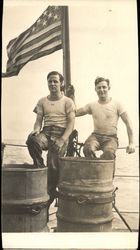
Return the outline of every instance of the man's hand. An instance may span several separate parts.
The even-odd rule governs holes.
[[[74,96],[75,92],[74,86],[73,85],[69,85],[66,92],[68,97]]]
[[[30,136],[35,135],[35,136],[39,134],[41,132],[39,130],[35,130],[31,132],[30,135]]]
[[[57,139],[56,140],[54,146],[55,150],[56,149],[59,153],[61,149],[65,142],[63,138],[59,138]]]
[[[87,147],[84,148],[84,155],[87,157],[94,159],[96,159],[95,151],[94,153],[91,148],[87,146]]]
[[[126,151],[129,155],[130,154],[135,152],[135,146],[133,144],[129,144],[127,148],[126,147]]]

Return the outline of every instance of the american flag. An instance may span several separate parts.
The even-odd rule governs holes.
[[[7,63],[6,73],[2,73],[2,77],[9,77],[17,75],[24,65],[30,61],[35,60],[39,58],[50,54],[62,48],[62,30],[63,10],[63,6],[49,6],[37,20],[32,26],[22,33],[16,38],[10,41],[7,47],[8,62]]]

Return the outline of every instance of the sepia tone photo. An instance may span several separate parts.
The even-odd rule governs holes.
[[[136,249],[138,242],[139,218],[139,148],[138,85],[138,45],[137,2],[133,0],[99,0],[80,1],[14,0],[5,0],[3,4],[2,29],[2,136],[1,147],[2,165],[1,169],[2,179],[2,226],[2,236],[3,248],[42,249],[112,249],[122,249]],[[24,240],[28,234],[28,241]]]

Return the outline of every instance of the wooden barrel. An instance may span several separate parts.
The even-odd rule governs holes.
[[[47,205],[49,198],[47,191],[47,168],[35,168],[31,165],[17,164],[8,164],[3,166],[2,171],[2,232],[33,232],[48,231],[47,222]]]
[[[57,232],[110,232],[112,229],[112,223],[113,215],[112,211],[113,187],[113,172],[114,160],[90,160],[83,157],[79,158],[73,157],[61,157],[59,160],[59,182],[58,187],[59,193],[58,200],[57,223]]]

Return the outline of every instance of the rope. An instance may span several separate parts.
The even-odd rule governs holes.
[[[18,144],[2,143],[4,146],[10,146],[23,147],[28,147],[26,145]],[[120,147],[117,149],[125,149],[128,147]],[[82,146],[85,144],[81,143],[77,143],[78,145]],[[139,148],[139,146],[135,146],[135,148]]]
[[[124,218],[121,214],[117,207],[116,207],[114,203],[113,202],[113,206],[117,213],[120,217],[126,226],[129,230],[131,233],[132,231],[132,230]]]
[[[115,203],[116,203],[115,199],[116,195],[116,190],[117,192],[118,188],[117,186],[113,192],[114,200],[113,199],[112,205],[115,210],[126,226],[129,230],[131,233],[132,231],[132,230],[125,219],[122,215],[118,208],[117,208]]]
[[[26,145],[16,144],[14,144],[4,143],[4,146],[10,146],[23,147],[28,147]]]

